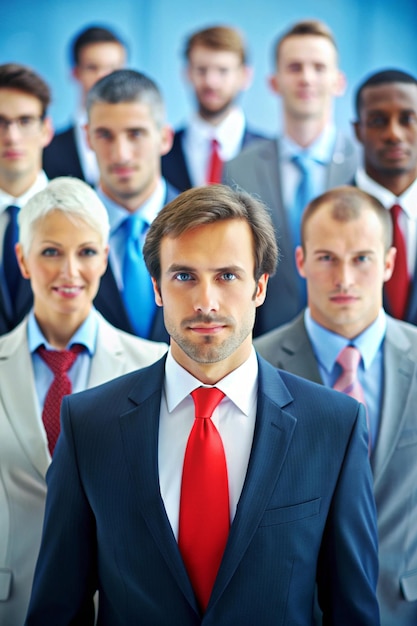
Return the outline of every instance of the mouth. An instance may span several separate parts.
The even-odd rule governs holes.
[[[347,294],[338,294],[330,297],[330,301],[336,304],[346,305],[349,304],[355,303],[358,301],[358,297],[353,295]]]
[[[79,286],[56,286],[58,287],[53,287],[53,291],[66,298],[72,298],[77,296],[83,291],[83,287]]]

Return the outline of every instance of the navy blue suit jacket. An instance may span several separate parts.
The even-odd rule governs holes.
[[[50,180],[59,176],[71,176],[85,180],[75,140],[75,131],[74,126],[70,126],[69,128],[54,135],[53,139],[43,152],[43,168]]]
[[[172,185],[181,191],[184,191],[192,187],[191,181],[185,158],[182,144],[184,135],[186,129],[183,128],[175,132],[174,137],[173,145],[169,153],[162,157],[162,174]],[[256,133],[248,129],[245,129],[241,148],[244,148],[254,141],[265,138],[265,136]]]
[[[100,286],[96,297],[94,301],[95,306],[107,320],[114,326],[131,334],[135,334],[124,304],[123,299],[118,287],[111,267],[111,263],[109,262],[105,273],[101,279]],[[163,316],[163,309],[159,306],[156,310],[149,339],[157,341],[169,342],[169,337],[164,325]],[[178,190],[167,184],[167,191],[165,201],[165,205],[172,200],[179,194]]]
[[[158,428],[165,359],[100,387],[64,398],[62,409],[62,431],[47,478],[48,490],[43,538],[26,626],[93,624],[82,616],[97,587],[99,591],[98,626],[124,626],[132,624],[151,626],[243,626],[312,625],[314,600],[316,588],[326,624],[341,626],[376,626],[380,623],[375,595],[377,575],[377,549],[375,511],[367,450],[364,408],[349,397],[276,369],[260,358],[257,415],[252,449],[247,474],[222,561],[206,613],[201,615],[160,495],[158,472]]]

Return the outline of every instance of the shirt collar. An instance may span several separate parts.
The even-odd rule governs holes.
[[[86,348],[90,356],[94,355],[96,348],[96,344],[98,328],[98,315],[95,309],[92,309],[90,313],[71,338],[66,348],[67,350],[74,344],[81,344]],[[55,350],[48,342],[44,336],[40,328],[33,311],[29,312],[27,329],[28,337],[28,342],[30,353],[34,353],[42,344],[49,350]]]
[[[16,198],[12,196],[4,191],[0,189],[0,208],[3,212],[8,206],[13,205],[17,206],[20,208],[28,202],[30,198],[38,192],[44,189],[48,183],[48,180],[44,171],[42,169],[38,174],[36,179],[33,185],[22,195]]]
[[[154,192],[141,206],[137,208],[137,212],[144,221],[150,225],[165,203],[166,193],[166,183],[165,179],[161,177]],[[97,193],[105,205],[108,212],[111,233],[115,232],[121,224],[131,213],[126,209],[109,198],[99,186]]]
[[[337,357],[341,350],[348,345],[353,345],[358,348],[361,354],[365,371],[370,367],[378,351],[385,336],[386,328],[386,315],[383,309],[381,309],[375,321],[361,333],[352,340],[332,332],[319,324],[312,319],[310,309],[307,308],[304,315],[305,326],[316,356],[320,363],[329,374],[332,372]]]
[[[217,383],[215,386],[221,390],[245,415],[249,415],[250,410],[256,397],[258,385],[258,364],[256,354],[253,347],[249,358],[239,367]],[[167,401],[167,406],[170,413],[196,388],[202,386],[202,383],[177,363],[173,357],[170,348],[166,359],[165,372],[165,393]]]
[[[302,155],[322,164],[326,164],[331,161],[336,138],[336,130],[334,124],[327,125],[319,137],[306,148],[302,148],[292,139],[286,135],[282,135],[279,140],[280,142],[280,155],[283,160],[291,160],[294,156]]]
[[[368,176],[363,167],[359,167],[355,176],[355,180],[358,187],[376,197],[387,209],[391,208],[394,204],[399,204],[408,216],[408,217],[417,221],[417,179],[406,189],[404,193],[397,197],[391,191],[384,187]]]
[[[240,147],[245,127],[245,117],[242,109],[238,106],[234,106],[223,120],[219,124],[214,126],[202,118],[196,113],[193,115],[187,128],[187,132],[190,138],[193,142],[199,142],[205,145],[213,139],[217,139],[220,145],[222,156],[226,161],[228,154],[236,152],[236,146]]]

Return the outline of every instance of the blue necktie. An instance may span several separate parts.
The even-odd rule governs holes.
[[[145,338],[149,337],[156,307],[151,279],[146,267],[142,254],[141,237],[149,225],[143,219],[136,214],[132,214],[123,223],[126,244],[123,268],[123,298],[128,315],[134,330],[137,335]]]
[[[312,169],[313,158],[300,154],[293,157],[293,161],[299,169],[301,173],[299,184],[295,194],[294,203],[290,210],[289,218],[292,238],[294,247],[300,244],[301,217],[306,206],[314,196]]]
[[[21,277],[21,274],[18,265],[15,252],[15,245],[18,240],[18,227],[17,216],[19,211],[19,207],[12,205],[5,209],[9,216],[9,222],[5,230],[3,246],[3,270],[12,306],[14,309],[14,303]]]

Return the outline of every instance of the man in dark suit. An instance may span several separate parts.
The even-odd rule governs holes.
[[[188,39],[185,46],[186,70],[187,77],[195,96],[197,110],[188,122],[187,126],[176,131],[171,151],[162,157],[162,172],[169,182],[182,191],[191,187],[213,182],[220,182],[222,174],[222,163],[235,157],[241,149],[254,141],[265,137],[250,129],[247,125],[244,113],[237,103],[238,96],[244,90],[248,88],[251,80],[251,69],[248,64],[247,52],[243,38],[237,30],[224,26],[214,26],[193,33]]]
[[[382,287],[392,274],[396,250],[392,246],[392,226],[389,214],[378,200],[355,187],[342,187],[330,191],[315,199],[307,208],[303,218],[302,247],[297,249],[297,264],[307,283],[308,309],[289,323],[255,340],[256,350],[275,366],[327,386],[334,386],[342,370],[339,355],[353,349],[360,358],[357,376],[367,408],[371,448],[371,463],[378,520],[380,569],[377,592],[383,626],[414,626],[417,622],[417,421],[415,408],[417,403],[417,328],[387,316],[382,307]]]
[[[375,73],[367,77],[357,89],[355,98],[356,118],[354,125],[356,135],[363,148],[364,163],[355,174],[355,184],[380,200],[387,210],[390,210],[394,221],[394,241],[397,248],[397,260],[392,279],[384,285],[384,302],[387,312],[398,319],[417,324],[417,136],[417,78],[407,73],[393,68]]]
[[[144,265],[141,251],[147,229],[161,208],[178,194],[177,190],[170,186],[161,175],[161,155],[166,153],[172,145],[172,131],[165,121],[165,108],[161,93],[154,81],[141,73],[131,70],[118,70],[97,81],[87,96],[87,139],[97,158],[100,174],[98,192],[108,211],[111,226],[109,263],[94,303],[97,308],[109,322],[118,328],[145,338],[160,341],[168,341],[161,310],[155,305],[150,278]],[[132,246],[136,248],[137,258],[131,261],[130,254]]]
[[[334,98],[343,94],[346,80],[338,67],[337,48],[333,35],[326,25],[317,21],[304,21],[296,24],[280,37],[275,46],[274,55],[276,66],[270,81],[271,88],[282,100],[282,132],[277,138],[254,144],[245,150],[235,159],[226,164],[224,181],[230,184],[239,186],[262,199],[271,211],[281,251],[281,271],[270,281],[267,301],[258,314],[254,331],[255,337],[293,318],[305,305],[305,288],[297,273],[294,261],[294,250],[299,241],[299,223],[303,209],[310,199],[328,189],[351,181],[356,170],[357,158],[354,141],[346,135],[337,131],[332,120]]]
[[[42,151],[52,138],[53,132],[51,120],[48,116],[48,108],[50,101],[50,89],[43,79],[29,67],[14,63],[0,64],[0,336],[16,327],[30,309],[33,301],[32,292],[28,281],[22,278],[17,262],[14,250],[18,237],[17,214],[21,207],[36,193],[46,187],[48,180],[42,168]]]
[[[87,121],[85,106],[86,97],[89,90],[97,80],[117,69],[121,68],[125,65],[127,53],[126,45],[116,33],[109,29],[101,26],[90,26],[75,35],[70,47],[71,55],[72,76],[80,88],[80,102],[75,117],[74,123],[66,129],[56,134],[43,154],[43,165],[49,179],[60,176],[67,175],[79,178],[93,185],[97,184],[99,173],[94,153],[88,146],[85,135],[85,125]]]
[[[171,337],[169,355],[151,367],[64,400],[61,435],[48,476],[48,495],[42,545],[36,571],[27,625],[93,623],[93,619],[82,621],[97,587],[99,591],[99,626],[135,624],[181,626],[242,626],[286,624],[314,625],[315,597],[323,612],[324,623],[340,626],[377,626],[380,618],[375,593],[377,574],[377,544],[364,408],[351,398],[277,370],[255,355],[251,338],[256,308],[264,302],[269,275],[274,273],[278,250],[270,217],[260,201],[224,186],[212,185],[186,191],[161,210],[150,227],[144,249],[158,304],[164,309],[165,323]],[[217,408],[203,411],[196,397],[217,395]],[[194,420],[193,398],[198,416]]]

